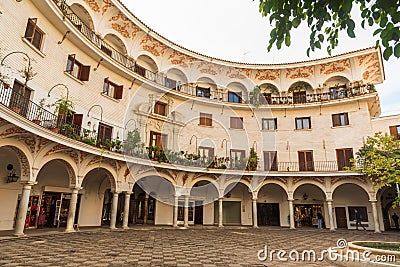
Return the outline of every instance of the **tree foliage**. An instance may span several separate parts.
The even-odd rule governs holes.
[[[328,43],[326,48],[329,55],[334,48],[338,46],[339,31],[343,30],[347,31],[347,35],[352,38],[355,38],[355,23],[351,16],[352,7],[359,7],[361,18],[361,25],[364,29],[367,25],[377,27],[373,34],[375,36],[379,35],[376,46],[381,44],[384,48],[383,55],[386,61],[393,55],[398,58],[400,55],[400,44],[399,40],[400,36],[400,0],[291,0],[260,0],[259,10],[262,15],[268,17],[270,22],[275,27],[271,30],[268,51],[270,51],[274,43],[279,50],[284,42],[287,47],[291,45],[291,30],[300,26],[305,20],[311,31],[310,36],[310,44],[306,54],[309,56],[310,52],[321,48],[324,43]]]
[[[356,154],[356,163],[354,167],[355,170],[366,175],[373,183],[377,190],[378,189],[388,186],[395,186],[396,183],[400,183],[400,141],[394,139],[394,137],[387,134],[383,134],[379,132],[372,137],[368,137],[365,144]],[[398,195],[394,204],[398,205],[400,200]]]

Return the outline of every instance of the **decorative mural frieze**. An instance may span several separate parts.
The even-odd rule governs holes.
[[[331,75],[329,74],[344,72],[342,71],[349,70],[350,70],[351,66],[350,65],[350,60],[348,59],[342,59],[344,60],[340,60],[332,62],[320,64],[320,74]]]
[[[84,0],[93,11],[97,13],[100,12],[100,7],[97,2],[96,0]]]
[[[232,68],[234,67],[231,68],[230,67],[226,73],[226,76],[233,79],[242,79],[242,80],[249,77],[250,71],[251,70],[247,70],[247,74],[245,71],[245,76],[243,73],[245,69]]]
[[[275,80],[280,79],[280,70],[276,69],[272,69],[270,70],[257,70],[256,73],[255,78],[259,80],[259,81],[264,80]]]
[[[201,62],[197,65],[197,69],[201,72],[199,73],[207,74],[215,76],[216,75],[221,74],[223,66],[217,65],[212,63],[204,62],[205,61]]]
[[[11,147],[11,148],[16,154],[18,159],[19,159],[21,170],[21,176],[25,178],[25,180],[29,180],[30,178],[30,169],[29,162],[27,158],[23,152],[19,149],[15,147]]]
[[[379,59],[377,54],[376,53],[372,53],[372,54],[363,55],[358,57],[358,62],[359,66],[364,66],[364,70],[362,75],[364,83],[377,83],[382,82],[382,80]]]
[[[160,42],[156,40],[152,37],[148,35],[146,35],[146,36],[140,43],[140,44],[144,50],[149,52],[153,54],[154,56],[158,57],[164,55],[165,51],[168,47]]]
[[[8,137],[14,135],[24,134],[28,132],[27,131],[19,127],[15,126],[16,127],[12,127],[8,128],[2,132],[0,132],[0,137]]]
[[[104,15],[110,7],[112,7],[115,5],[110,1],[112,0],[103,0],[103,4],[104,3],[102,7],[102,15]]]
[[[134,39],[140,31],[139,27],[138,27],[128,19],[125,15],[120,12],[116,15],[111,17],[109,20],[111,22],[111,27],[118,32],[124,37],[130,39]]]
[[[170,54],[168,58],[172,64],[177,65],[179,65],[185,68],[189,67],[188,66],[188,63],[190,63],[196,60],[196,59],[187,55],[181,53],[175,50],[173,50],[172,54]]]
[[[314,66],[303,66],[305,67],[291,68],[286,69],[286,72],[285,77],[287,78],[294,79],[303,78],[307,78],[313,75],[314,73]]]

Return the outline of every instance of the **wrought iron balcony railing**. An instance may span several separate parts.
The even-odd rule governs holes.
[[[99,36],[80,18],[74,12],[63,0],[53,0],[67,19],[91,42],[106,54],[118,63],[141,76],[160,85],[175,91],[193,96],[208,98],[215,101],[229,102],[228,93],[222,92],[222,90],[212,91],[206,94],[199,92],[196,85],[192,83],[187,84],[183,84],[179,81],[167,78],[165,74],[153,72],[140,65],[132,58],[120,52],[110,45]],[[367,86],[361,86],[363,87],[351,88],[338,92],[334,92],[315,94],[308,94],[300,97],[286,96],[273,96],[265,98],[261,94],[258,100],[250,95],[242,95],[239,102],[231,102],[234,103],[245,103],[263,106],[264,105],[276,105],[299,104],[321,102],[344,98],[348,98],[354,96],[368,94]]]

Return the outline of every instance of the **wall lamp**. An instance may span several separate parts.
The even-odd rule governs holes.
[[[221,147],[222,149],[225,141],[225,153],[226,151],[225,156],[226,158],[228,153],[227,150],[227,140],[225,139],[223,139],[221,145]]]
[[[103,110],[102,106],[98,105],[99,104],[94,104],[96,105],[91,106],[87,113],[87,117],[89,117],[90,111],[95,107],[99,107],[101,111],[101,115],[100,120],[102,123]],[[91,121],[87,121],[89,122],[87,123],[89,127],[91,125]]]
[[[14,167],[12,164],[8,164],[7,167],[6,167],[9,172],[8,176],[7,177],[6,183],[12,183],[17,182],[17,181],[19,177],[19,176],[16,175]]]
[[[193,137],[195,137],[195,150],[196,148],[195,153],[197,154],[198,153],[197,140],[197,136],[196,135],[192,135],[191,140],[190,138],[190,143],[189,143],[191,146]]]

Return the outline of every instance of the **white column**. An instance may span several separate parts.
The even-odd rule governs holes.
[[[377,201],[376,200],[372,200],[372,202],[370,199],[371,204],[373,213],[374,227],[375,233],[379,233],[381,232],[380,230],[378,218],[377,205],[376,206]]]
[[[174,198],[174,203],[173,220],[173,227],[177,227],[178,225],[177,226],[178,218],[178,208],[179,204],[178,200],[179,200],[177,195],[175,195]]]
[[[223,227],[223,197],[220,197],[218,200],[219,203],[218,208],[219,206],[218,214],[219,218],[218,219],[218,227]]]
[[[328,213],[329,219],[329,223],[330,231],[335,231],[334,223],[333,212],[333,201],[331,200],[327,200]]]
[[[184,227],[188,227],[189,226],[188,222],[189,201],[189,195],[185,195],[184,208]]]
[[[24,234],[24,227],[26,219],[26,216],[28,208],[30,193],[32,186],[36,183],[34,182],[27,182],[23,184],[22,194],[21,197],[18,212],[17,219],[16,219],[14,235],[19,236],[23,236]]]
[[[119,194],[118,192],[114,192],[113,195],[112,205],[111,212],[110,229],[116,229],[116,219],[117,215],[118,199]]]
[[[257,214],[257,198],[253,198],[252,200],[253,216],[253,226],[254,228],[258,228],[258,223],[257,219],[258,221]]]
[[[290,225],[290,229],[295,229],[294,211],[293,202],[293,200],[288,200],[289,204],[289,209]]]
[[[73,224],[74,225],[76,211],[77,205],[78,194],[79,188],[73,188],[72,191],[69,207],[68,215],[67,219],[67,223],[66,227],[65,232],[74,232]]]
[[[130,208],[130,199],[131,193],[129,192],[125,192],[125,199],[124,206],[123,221],[122,228],[124,229],[128,229],[129,212]]]

